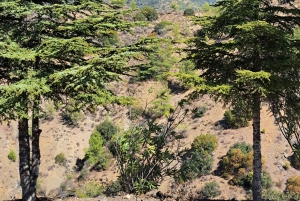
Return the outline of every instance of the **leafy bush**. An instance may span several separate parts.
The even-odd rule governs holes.
[[[191,16],[195,15],[195,11],[191,8],[188,8],[184,10],[184,16]]]
[[[110,141],[113,135],[117,133],[118,129],[113,122],[112,122],[107,119],[106,118],[104,122],[103,120],[103,122],[96,126],[96,128],[94,132],[98,132],[102,137],[104,145],[105,144]]]
[[[217,146],[217,139],[214,135],[210,134],[203,134],[198,136],[197,136],[194,140],[191,146],[193,150],[198,150],[202,149],[210,154],[214,151]]]
[[[184,60],[180,62],[179,65],[179,72],[182,73],[189,74],[193,74],[195,69],[195,64],[194,64],[189,60]]]
[[[201,149],[193,150],[191,149],[189,153],[187,153],[186,158],[182,163],[180,169],[181,174],[180,175],[177,179],[177,180],[182,181],[193,180],[204,175],[205,175],[209,174],[212,168],[213,160],[213,158],[211,154],[204,150],[200,148]]]
[[[66,105],[62,113],[62,117],[68,124],[78,126],[78,121],[82,119],[82,116],[77,107],[74,100],[72,99],[70,99],[68,103]]]
[[[143,13],[139,12],[137,13],[136,13],[134,17],[133,16],[134,21],[145,21],[146,19],[145,15]]]
[[[87,151],[86,149],[86,157],[91,164],[95,164],[93,168],[97,170],[102,169],[106,169],[109,161],[111,157],[109,153],[103,147],[103,139],[101,134],[96,130],[91,134],[91,136],[89,140],[89,147]]]
[[[105,190],[104,186],[100,184],[96,181],[89,181],[85,183],[84,184],[84,185],[77,189],[76,192],[77,196],[80,198],[89,198],[96,197],[102,194],[103,194],[104,190]]]
[[[106,186],[105,195],[110,196],[117,196],[118,194],[121,190],[121,185],[119,180],[111,182]]]
[[[55,163],[58,163],[56,164],[62,165],[66,162],[66,158],[64,153],[59,153],[59,154],[55,156]]]
[[[141,13],[145,16],[148,21],[153,21],[158,19],[158,15],[157,11],[152,7],[150,6],[146,6],[141,9]]]
[[[206,106],[200,106],[202,107],[195,108],[192,110],[193,116],[194,114],[193,118],[199,118],[203,117],[205,112],[206,112],[207,109]]]
[[[127,0],[111,0],[111,4],[119,8],[121,8],[126,5]]]
[[[45,108],[43,112],[44,112],[43,114],[43,118],[46,120],[50,121],[54,119],[56,111],[54,105],[52,101],[49,101],[45,102],[44,106]]]
[[[232,153],[230,152],[234,149],[238,149],[242,151],[241,152],[244,154],[247,154],[253,151],[253,149],[252,145],[248,144],[245,142],[238,142],[236,143],[230,147],[229,151],[228,152],[228,153]]]
[[[252,187],[253,174],[252,169],[253,171],[253,150],[251,146],[252,145],[247,144],[244,142],[240,143],[236,143],[232,146],[230,148],[225,157],[224,156],[222,160],[223,170],[223,177],[228,178],[232,177],[233,178],[229,181],[234,185],[243,186],[244,188],[249,189]],[[272,185],[273,187],[273,182],[269,173],[265,171],[263,171],[262,176],[262,187],[266,189],[271,187]]]
[[[213,198],[221,194],[221,192],[219,188],[219,185],[215,182],[209,182],[207,183],[206,183],[202,190],[202,193],[205,198]]]
[[[170,103],[170,98],[171,98],[169,89],[165,89],[167,90],[162,90],[162,91],[158,93],[157,98],[152,102],[150,107],[149,108],[147,112],[146,110],[146,116],[148,116],[150,118],[160,118],[164,116],[168,116],[170,114],[170,110],[172,110],[172,106]]]
[[[291,178],[287,179],[287,183],[286,190],[292,192],[300,194],[300,176],[292,176],[294,177],[289,177]]]
[[[230,128],[236,128],[245,127],[249,126],[249,121],[248,121],[249,119],[242,116],[238,113],[237,113],[234,111],[230,110],[226,110],[224,114],[224,116],[225,120]]]
[[[127,114],[131,120],[134,120],[142,116],[143,112],[144,112],[144,108],[137,106],[133,107],[131,107],[129,112]]]
[[[295,169],[300,170],[300,162],[296,154],[294,153],[291,157],[291,164]]]
[[[15,162],[17,157],[15,151],[11,149],[9,152],[8,157],[8,158],[10,161]]]
[[[171,22],[167,21],[162,21],[158,23],[154,26],[154,32],[155,32],[160,35],[164,33],[164,31],[166,31],[168,26],[172,24]]]
[[[129,130],[113,138],[114,147],[116,148],[116,163],[120,173],[119,179],[123,191],[130,193],[138,193],[136,194],[144,193],[157,188],[160,181],[167,176],[174,176],[178,174],[177,165],[180,161],[180,158],[185,151],[176,146],[180,146],[180,139],[184,138],[181,133],[174,132],[176,128],[186,115],[187,111],[180,109],[174,109],[166,118],[165,123],[161,124],[156,123],[153,119],[146,119],[142,125],[137,125]]]
[[[266,200],[278,201],[291,200],[300,200],[300,194],[288,191],[286,192],[281,192],[270,189],[263,189],[262,193],[262,197]]]

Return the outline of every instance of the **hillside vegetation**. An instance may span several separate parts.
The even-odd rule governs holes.
[[[133,1],[113,0],[97,4],[93,1],[80,1],[67,5],[50,0],[48,4],[32,1],[8,1],[0,3],[2,35],[0,55],[0,82],[0,112],[1,116],[0,135],[0,150],[3,155],[0,159],[0,200],[22,199],[28,201],[37,200],[36,196],[56,200],[65,199],[69,201],[87,198],[114,201],[126,199],[133,200],[160,200],[235,199],[240,200],[253,199],[253,189],[260,185],[263,199],[278,200],[300,199],[298,145],[294,133],[286,131],[296,128],[284,122],[278,127],[279,116],[294,123],[299,120],[297,114],[286,117],[292,109],[298,110],[297,104],[290,104],[299,99],[293,92],[298,88],[298,66],[298,51],[299,27],[293,27],[278,29],[252,16],[255,9],[245,13],[248,17],[231,18],[235,10],[246,9],[253,4],[246,1],[225,1],[234,4],[226,8],[231,12],[226,13],[200,0],[139,0]],[[253,118],[259,109],[260,123],[256,134],[260,135],[261,169],[255,169],[255,160],[258,148],[252,145],[255,137],[252,125],[257,121]],[[259,107],[255,111],[253,94],[259,96]],[[261,184],[254,183],[260,170]],[[252,69],[258,63],[267,69]],[[125,10],[136,5],[139,9]],[[278,76],[273,79],[271,72]],[[286,128],[283,136],[281,128]],[[10,20],[14,13],[16,19]],[[282,110],[287,113],[275,113]],[[284,94],[278,99],[277,94]]]

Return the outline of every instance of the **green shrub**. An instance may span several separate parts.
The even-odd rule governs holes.
[[[89,140],[89,147],[86,151],[86,157],[91,164],[94,164],[94,169],[98,170],[102,169],[106,169],[111,156],[107,150],[103,148],[103,139],[101,134],[96,130],[91,134],[91,136]]]
[[[119,8],[121,8],[125,6],[127,1],[128,0],[111,0],[111,2],[110,0],[111,4]]]
[[[253,167],[253,150],[251,145],[244,143],[246,142],[239,143],[241,142],[237,143],[236,143],[232,146],[231,146],[226,155],[222,160],[223,172],[223,176],[226,178],[232,178],[230,181],[231,184],[241,186],[249,190],[252,186],[253,172],[252,173]],[[262,187],[266,189],[271,187],[272,185],[273,187],[273,182],[269,173],[265,171],[263,171],[262,176]]]
[[[295,169],[300,170],[300,162],[298,158],[295,153],[291,156],[291,164]]]
[[[106,121],[104,121],[98,125],[97,124],[95,131],[93,132],[98,132],[102,137],[104,145],[105,144],[110,141],[113,135],[116,134],[118,129],[113,122],[112,122],[107,119],[104,120]]]
[[[80,198],[91,198],[99,196],[99,195],[103,194],[104,190],[105,190],[104,186],[100,184],[96,181],[89,181],[85,183],[84,184],[84,185],[77,189],[76,192],[77,196]]]
[[[224,114],[224,116],[225,120],[230,128],[236,128],[245,127],[249,126],[249,123],[250,117],[245,117],[241,114],[243,113],[237,113],[236,111],[232,110],[226,110]]]
[[[105,195],[108,196],[117,196],[118,194],[121,190],[121,185],[119,180],[111,182],[106,186]]]
[[[134,120],[142,116],[143,112],[144,112],[144,108],[138,106],[134,106],[133,108],[132,106],[127,114],[131,120]]]
[[[171,25],[172,25],[172,23],[168,21],[162,21],[158,23],[154,26],[154,32],[155,32],[160,35],[161,34],[165,33],[163,32],[166,31],[168,26]]]
[[[191,146],[193,150],[197,150],[202,149],[210,154],[214,151],[217,146],[217,139],[214,135],[210,134],[203,134],[198,136],[194,139],[194,140]]]
[[[45,108],[43,112],[44,112],[43,114],[43,118],[46,120],[50,121],[54,119],[56,111],[54,105],[52,101],[49,101],[45,102],[44,106]]]
[[[238,149],[242,151],[241,152],[244,154],[247,154],[253,151],[253,149],[252,145],[248,144],[245,142],[238,142],[236,143],[230,147],[229,151],[228,152],[228,153],[232,153],[230,152],[234,149]]]
[[[195,64],[193,63],[189,60],[184,60],[180,62],[179,65],[179,72],[182,73],[189,74],[193,74],[195,69]]]
[[[146,115],[150,118],[160,118],[164,116],[168,116],[170,114],[170,110],[172,110],[172,106],[170,103],[171,96],[170,95],[170,90],[168,89],[166,90],[162,90],[162,91],[158,93],[156,100],[154,100],[146,113]]]
[[[10,161],[15,162],[17,157],[15,151],[11,149],[9,152],[8,157],[8,158]]]
[[[184,16],[191,16],[195,15],[195,11],[191,8],[188,8],[184,10]]]
[[[78,120],[79,122],[82,118],[82,114],[79,111],[74,100],[72,99],[70,99],[63,111],[62,113],[62,117],[68,124],[78,126]]]
[[[300,194],[294,193],[289,191],[285,192],[281,192],[270,189],[263,189],[262,193],[262,197],[266,200],[278,201],[293,200],[300,200]]]
[[[211,154],[206,151],[202,149],[199,149],[195,150],[191,150],[187,155],[185,161],[184,159],[180,168],[180,175],[177,179],[181,181],[193,180],[204,175],[205,175],[209,174],[212,168],[213,160],[213,158]]]
[[[200,106],[202,107],[195,108],[192,110],[193,116],[194,114],[193,118],[199,118],[203,117],[205,112],[206,112],[207,109],[206,106]]]
[[[145,15],[143,13],[139,12],[137,13],[135,13],[137,14],[133,17],[134,21],[145,21],[146,19]]]
[[[148,21],[153,21],[158,19],[158,15],[157,11],[152,7],[150,6],[146,6],[141,9],[141,13],[145,16]]]
[[[66,158],[64,153],[59,153],[59,154],[55,156],[55,163],[58,163],[56,164],[62,165],[66,162]]]
[[[213,198],[221,194],[221,192],[219,188],[219,185],[215,182],[209,182],[207,183],[206,183],[202,190],[202,193],[205,198]]]

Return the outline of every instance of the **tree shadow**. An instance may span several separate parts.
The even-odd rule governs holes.
[[[186,92],[188,89],[187,89],[183,86],[180,85],[180,83],[173,81],[168,80],[168,88],[170,89],[170,93],[173,94],[178,94]]]

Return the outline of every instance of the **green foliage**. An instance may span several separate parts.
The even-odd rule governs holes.
[[[202,134],[198,136],[197,136],[194,140],[191,146],[193,150],[197,151],[198,150],[202,149],[210,154],[214,151],[217,146],[217,140],[216,136],[215,136],[211,134]]]
[[[191,8],[188,8],[184,10],[184,16],[194,16],[195,15],[195,11]]]
[[[139,106],[134,106],[130,108],[128,113],[127,114],[131,120],[133,120],[137,119],[142,116],[142,115],[144,112],[144,108],[143,108]]]
[[[97,125],[95,130],[100,133],[101,137],[102,135],[103,143],[106,144],[110,141],[113,135],[117,133],[118,129],[113,122],[110,121],[106,118],[103,122],[98,125]]]
[[[246,143],[247,142],[238,142],[236,143],[230,147],[229,151],[227,152],[230,153],[235,149],[237,149],[242,150],[240,151],[244,154],[247,154],[253,151],[253,149],[251,145]]]
[[[181,150],[176,146],[180,145],[180,141],[183,137],[181,133],[174,132],[176,128],[186,115],[187,111],[183,111],[179,108],[173,110],[166,119],[163,124],[158,124],[152,119],[146,119],[145,124],[138,125],[123,133],[114,137],[113,139],[116,150],[116,163],[120,174],[119,179],[123,191],[138,194],[147,192],[158,187],[161,180],[167,176],[174,176],[179,174],[176,164],[179,162],[181,157],[185,150]]]
[[[106,186],[105,195],[110,196],[117,196],[119,192],[120,192],[122,188],[119,180],[118,180],[111,182]]]
[[[270,189],[263,189],[262,194],[264,199],[267,200],[277,201],[290,200],[300,200],[300,194],[295,193],[287,191],[288,192],[283,192],[277,191]]]
[[[131,10],[132,8],[133,10],[137,8],[137,6],[135,0],[131,0],[130,3]]]
[[[79,110],[74,99],[70,99],[67,104],[63,110],[62,114],[62,118],[69,124],[71,125],[78,126],[78,121],[79,121],[83,118],[82,115]]]
[[[101,134],[101,133],[96,130],[94,130],[89,140],[89,147],[86,151],[86,157],[89,162],[89,163],[94,164],[94,169],[98,170],[101,169],[106,169],[108,165],[108,163],[111,157],[107,150],[103,148],[103,138]],[[108,127],[103,127],[106,128]]]
[[[148,117],[155,118],[160,118],[164,116],[168,116],[170,113],[171,108],[172,110],[172,106],[170,103],[170,98],[171,98],[169,89],[165,90],[162,90],[162,91],[158,93],[157,98],[152,102],[150,107],[149,108],[146,112],[146,114]]]
[[[163,34],[166,30],[167,32],[167,27],[170,25],[172,25],[172,23],[168,21],[162,21],[158,23],[154,26],[154,32],[155,32],[159,35]]]
[[[202,106],[200,107],[195,108],[192,110],[193,116],[194,114],[193,118],[199,118],[203,117],[207,109],[206,110],[206,106]]]
[[[146,19],[145,15],[143,13],[139,12],[137,12],[133,18],[135,21],[145,21]]]
[[[13,162],[15,162],[17,157],[17,156],[14,150],[11,149],[9,152],[8,157],[9,160]]]
[[[219,188],[219,185],[215,182],[207,182],[209,183],[205,183],[205,185],[202,190],[202,193],[205,198],[213,198],[221,194],[221,192]]]
[[[170,41],[163,41],[155,47],[156,51],[152,53],[149,53],[149,54],[146,59],[147,59],[149,63],[148,64],[140,65],[138,70],[138,74],[137,75],[136,80],[141,81],[146,81],[151,79],[158,80],[163,80],[167,79],[165,74],[169,72],[172,67],[178,62],[178,58],[176,58],[173,54],[173,47]]]
[[[124,7],[126,5],[126,1],[128,0],[111,0],[111,2],[110,0],[111,4],[119,8]]]
[[[148,21],[153,21],[158,19],[158,15],[157,11],[152,7],[150,6],[146,6],[141,9],[141,13],[145,16]]]
[[[182,163],[180,169],[180,173],[181,173],[179,177],[177,177],[177,180],[182,181],[193,180],[204,175],[205,175],[209,174],[212,168],[213,162],[213,156],[209,153],[200,148],[200,149],[193,150],[193,149],[188,152],[185,157],[185,158]]]
[[[83,186],[82,186],[76,190],[76,195],[80,198],[90,198],[97,197],[102,194],[104,193],[105,187],[97,182],[98,181],[89,181],[85,182]]]
[[[67,160],[64,153],[60,153],[56,155],[55,158],[55,163],[60,164],[58,165],[63,165],[66,161]]]
[[[43,114],[43,118],[46,120],[50,121],[54,119],[56,111],[55,107],[54,106],[53,101],[48,101],[46,102],[45,102],[44,106],[45,108],[43,112],[44,112]]]
[[[246,119],[243,115],[242,117],[242,113],[238,113],[237,111],[231,110],[226,110],[224,114],[224,118],[226,122],[230,128],[236,128],[245,127],[249,126],[249,119]]]
[[[179,72],[181,73],[188,74],[192,74],[194,73],[195,65],[192,61],[188,60],[182,60],[179,64]]]

